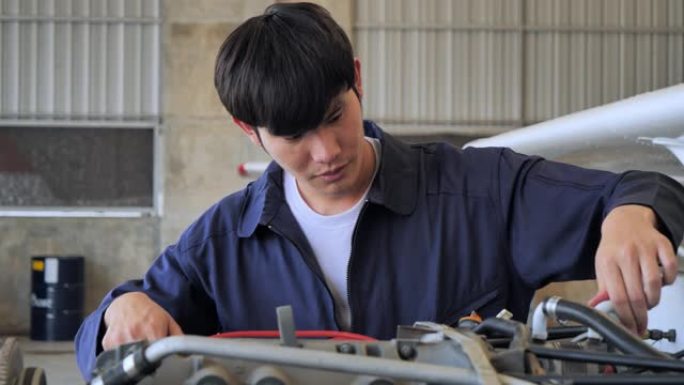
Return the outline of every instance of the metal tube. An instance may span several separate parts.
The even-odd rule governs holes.
[[[437,365],[371,357],[347,355],[323,351],[288,347],[244,341],[235,341],[217,340],[194,336],[175,336],[162,339],[151,344],[145,351],[145,357],[150,363],[159,362],[165,357],[174,354],[202,354],[301,367],[313,369],[330,370],[352,373],[362,373],[393,378],[437,383],[454,384],[480,384],[479,377],[472,371],[460,368],[456,368]]]
[[[684,109],[681,104],[684,99],[684,83],[674,86],[642,94],[609,104],[578,112],[492,137],[469,142],[465,147],[485,147],[496,146],[509,147],[516,151],[531,155],[539,155],[552,158],[586,148],[597,148],[603,146],[616,146],[635,142],[639,136],[652,135],[678,136],[682,134],[682,127],[681,123],[684,119]]]

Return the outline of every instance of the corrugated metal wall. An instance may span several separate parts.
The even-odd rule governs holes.
[[[357,0],[355,4],[356,22],[354,29],[355,50],[361,59],[365,92],[364,106],[366,117],[382,122],[393,132],[450,132],[472,135],[489,135],[624,98],[639,93],[684,81],[684,0]]]
[[[0,119],[71,120],[156,120],[159,114],[160,45],[159,38],[160,13],[158,0],[0,0],[0,113]]]

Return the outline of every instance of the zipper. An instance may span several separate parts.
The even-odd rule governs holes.
[[[362,207],[359,214],[352,236],[350,253],[345,280],[347,288],[347,302],[349,306],[350,318],[350,330],[354,331],[354,314],[353,307],[351,299],[351,286],[349,283],[349,278],[351,270],[353,260],[356,241],[359,225],[363,217],[363,215],[368,205],[369,200],[366,198]]]
[[[331,291],[321,273],[321,269],[315,257],[311,258],[307,258],[307,253],[304,252],[298,243],[294,241],[275,228],[271,224],[267,224],[267,228],[272,231],[276,234],[286,239],[294,245],[295,247],[304,258],[305,263],[323,285],[325,288],[333,306],[333,319],[338,330],[343,330],[341,327],[339,322],[336,317],[337,313],[337,306]],[[313,263],[317,270],[310,265]]]

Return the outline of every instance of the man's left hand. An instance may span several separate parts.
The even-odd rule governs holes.
[[[656,229],[656,214],[648,207],[637,205],[625,205],[614,208],[602,222],[602,237],[596,254],[595,265],[599,295],[606,291],[622,323],[629,329],[638,334],[644,333],[648,322],[647,311],[659,303],[662,286],[672,284],[677,275],[677,259],[671,241]]]

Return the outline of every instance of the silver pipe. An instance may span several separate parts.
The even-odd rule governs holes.
[[[617,146],[636,142],[639,137],[646,135],[680,136],[684,131],[684,83],[642,94],[616,102],[578,112],[488,138],[480,139],[468,143],[465,147],[509,147],[516,151],[530,155],[539,155],[551,158],[558,157],[578,150],[608,146]]]
[[[450,384],[480,384],[480,379],[473,371],[460,368],[456,368],[424,363],[420,363],[363,356],[346,355],[323,351],[279,346],[245,341],[210,339],[205,337],[189,336],[175,336],[159,340],[151,344],[145,351],[145,358],[151,363],[159,362],[167,356],[174,354],[202,354],[308,368],[312,369],[331,370],[349,373],[364,374],[408,380]],[[507,383],[517,382],[519,380],[506,377]]]

